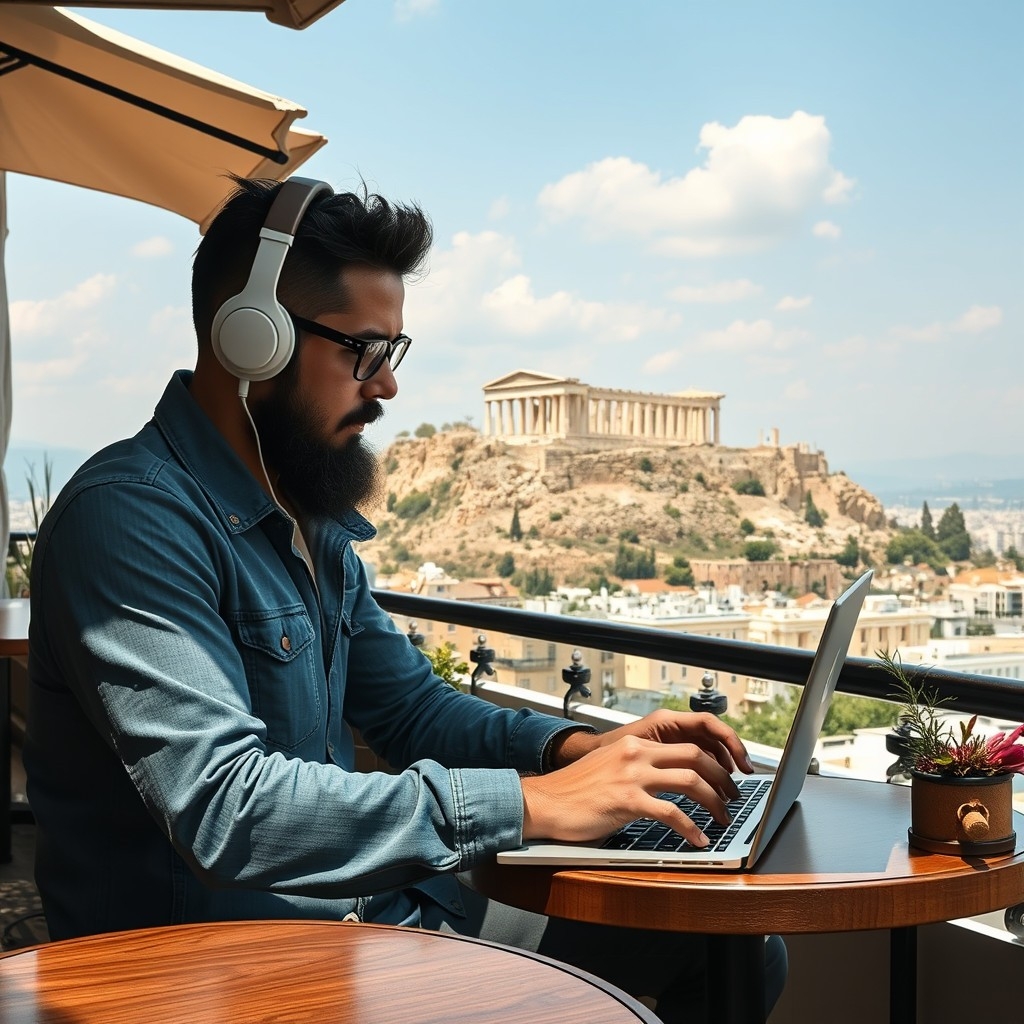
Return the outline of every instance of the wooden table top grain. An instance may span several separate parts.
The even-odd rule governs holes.
[[[904,927],[977,915],[1019,903],[1024,889],[1024,815],[1014,813],[1017,843],[1013,854],[981,859],[932,854],[910,848],[906,839],[910,818],[909,788],[860,780],[808,776],[799,801],[764,856],[752,871],[700,871],[596,868],[578,869],[486,864],[467,874],[466,881],[488,896],[539,913],[604,924],[723,935],[793,934]]]
[[[251,1024],[262,1021],[290,1024],[477,1024],[493,1021],[503,1024],[656,1024],[656,1018],[638,1002],[599,979],[538,955],[454,935],[389,926],[312,921],[247,921],[176,926],[106,934],[46,944],[0,957],[0,1019],[6,1024],[181,1024]]]

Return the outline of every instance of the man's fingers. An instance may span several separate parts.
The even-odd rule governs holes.
[[[707,786],[725,802],[736,798],[739,794],[738,788],[730,773],[729,769],[700,747],[694,744],[655,744],[654,749],[650,751],[651,766],[660,771],[676,768],[687,768],[693,772],[696,779]],[[661,790],[670,789],[668,785],[658,785]],[[691,793],[687,792],[694,799],[698,798]],[[685,792],[681,789],[672,791]]]

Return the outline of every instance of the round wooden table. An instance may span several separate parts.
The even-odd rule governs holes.
[[[750,872],[592,868],[578,869],[487,864],[467,874],[466,881],[479,891],[502,902],[549,915],[605,924],[700,933],[710,935],[709,983],[720,1020],[746,1022],[763,1019],[763,935],[890,929],[893,937],[892,1020],[913,1020],[915,1013],[913,979],[915,925],[983,914],[1017,904],[1024,894],[1024,815],[1014,814],[1017,842],[1013,854],[981,859],[932,854],[910,848],[907,841],[910,812],[909,787],[856,780],[808,776],[798,802],[762,858]]]
[[[656,1024],[657,1019],[638,1002],[599,979],[536,954],[453,935],[388,926],[310,921],[252,921],[189,925],[112,933],[48,944],[0,956],[0,1019],[6,1024],[253,1024],[264,1021],[280,1024],[498,1024]]]

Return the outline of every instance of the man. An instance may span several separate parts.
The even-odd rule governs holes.
[[[379,196],[335,195],[321,182],[241,180],[195,253],[192,301],[199,348],[195,370],[174,375],[151,420],[136,436],[101,451],[65,486],[39,531],[32,577],[30,721],[24,756],[38,829],[37,877],[52,937],[181,922],[237,918],[320,917],[446,928],[569,958],[640,994],[660,995],[664,1019],[678,1019],[688,1001],[680,966],[700,972],[700,955],[684,937],[634,932],[627,946],[610,945],[607,930],[551,921],[495,905],[460,887],[453,874],[531,837],[591,840],[642,814],[657,817],[702,846],[701,832],[660,791],[686,792],[727,822],[726,801],[737,795],[730,771],[752,769],[738,736],[712,716],[661,713],[601,736],[553,717],[502,710],[446,686],[373,600],[353,544],[374,534],[357,510],[379,492],[379,465],[360,435],[397,393],[395,370],[411,344],[403,332],[404,280],[420,268],[432,243],[429,223],[416,206],[392,205]],[[351,727],[398,773],[356,774]],[[784,948],[772,946],[774,1000],[784,976]]]

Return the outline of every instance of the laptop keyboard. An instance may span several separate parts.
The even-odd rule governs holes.
[[[681,794],[661,793],[659,797],[673,802],[700,827],[709,840],[709,845],[703,848],[695,847],[679,834],[661,822],[648,818],[638,819],[624,826],[602,844],[602,849],[627,850],[668,851],[692,850],[706,852],[717,852],[726,848],[770,789],[770,780],[743,780],[738,783],[741,795],[727,805],[732,821],[730,825],[722,825],[712,819],[708,811],[701,805]]]

